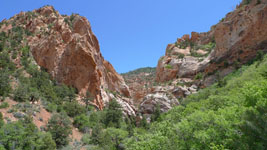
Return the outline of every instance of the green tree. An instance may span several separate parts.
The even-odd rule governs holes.
[[[245,105],[251,108],[245,112],[247,113],[244,113],[244,123],[243,123],[241,128],[243,132],[246,136],[246,141],[248,144],[250,149],[255,149],[262,150],[266,148],[267,146],[267,133],[267,121],[267,83],[266,79],[265,81],[259,81],[257,84],[253,83],[247,84],[244,89],[243,92],[245,96]]]
[[[69,142],[68,136],[71,134],[71,122],[66,114],[62,113],[58,114],[54,114],[49,121],[47,125],[47,131],[51,133],[52,137],[54,140],[57,146],[57,148],[59,148],[68,144]]]
[[[89,120],[89,116],[85,115],[86,114],[82,114],[80,115],[75,117],[74,120],[73,125],[77,128],[82,132],[85,132],[89,129],[90,125]]]
[[[16,88],[18,89],[15,89],[14,94],[14,100],[19,102],[23,102],[31,100],[30,99],[29,90],[29,86],[26,84],[18,84],[20,85]]]
[[[153,114],[152,113],[151,120],[152,122],[156,121],[160,121],[161,119],[161,115],[160,117],[161,113],[160,106],[161,105],[157,104]]]
[[[121,106],[117,101],[113,99],[113,100],[110,101],[106,110],[106,114],[104,122],[106,126],[112,127],[116,127],[119,128],[120,126],[120,124],[122,120],[122,115],[123,115],[122,113]]]
[[[68,102],[65,102],[63,107],[66,112],[68,115],[68,116],[73,117],[77,116],[86,112],[86,108],[80,104],[76,101],[70,101],[72,102],[66,101]]]
[[[9,74],[7,70],[0,69],[0,96],[6,97],[7,96],[8,96],[11,91],[10,81]]]
[[[20,150],[29,149],[40,150],[44,150],[48,149],[55,150],[55,143],[52,139],[51,134],[50,137],[48,133],[43,133],[38,131],[37,127],[31,122],[31,119],[26,119],[26,120],[9,123],[5,124],[0,130],[0,142],[2,146],[2,148],[9,150],[17,149]]]
[[[102,138],[103,138],[102,135],[103,133],[103,129],[101,125],[95,125],[97,126],[93,127],[91,137],[91,143],[93,144],[97,144],[95,145],[101,144]]]
[[[105,147],[107,149],[112,149],[121,150],[125,148],[122,145],[122,141],[126,138],[128,137],[128,132],[121,129],[113,128],[107,128],[103,133],[103,137],[100,145],[103,147]]]
[[[56,144],[54,140],[52,139],[52,135],[48,132],[46,133],[42,132],[38,132],[38,138],[39,136],[38,141],[37,139],[35,146],[36,144],[36,149],[39,150],[56,150]]]
[[[0,129],[4,124],[4,122],[2,113],[0,111]]]
[[[94,99],[94,98],[90,92],[88,91],[87,90],[86,95],[83,99],[82,97],[82,101],[86,104],[87,110],[91,101],[92,102]]]
[[[150,128],[149,127],[149,125],[145,116],[143,116],[141,122],[140,121],[140,126],[146,129]]]

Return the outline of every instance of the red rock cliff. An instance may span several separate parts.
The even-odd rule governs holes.
[[[29,36],[28,43],[31,49],[33,57],[38,65],[48,70],[48,71],[59,83],[63,83],[77,88],[79,93],[81,96],[86,95],[88,90],[94,98],[94,103],[99,109],[103,109],[104,106],[110,99],[108,91],[116,92],[125,97],[129,97],[130,95],[128,87],[125,83],[123,78],[118,74],[110,63],[103,58],[100,52],[100,47],[97,38],[92,32],[90,24],[87,19],[78,15],[74,14],[70,16],[61,15],[51,6],[45,6],[45,7],[26,13],[22,12],[15,16],[27,30],[33,33],[33,36]],[[129,101],[125,103],[130,103]]]
[[[243,64],[255,58],[255,57],[259,51],[267,52],[267,0],[251,0],[249,4],[244,1],[232,12],[228,13],[217,25],[211,27],[211,31],[204,33],[200,33],[192,32],[191,36],[189,35],[185,35],[177,40],[174,44],[169,44],[166,49],[166,54],[158,62],[156,79],[160,82],[164,82],[184,77],[194,79],[197,74],[202,73],[203,77],[203,85],[211,85],[214,81],[214,75],[211,79],[209,76],[218,72],[223,76],[234,70],[233,66],[237,64]]]

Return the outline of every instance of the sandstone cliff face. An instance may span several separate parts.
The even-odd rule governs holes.
[[[252,0],[249,5],[239,5],[235,11],[227,14],[224,20],[215,26],[214,27],[214,36],[216,43],[216,48],[214,54],[214,62],[221,63],[219,62],[226,61],[229,65],[233,64],[238,61],[241,63],[245,63],[255,57],[258,51],[267,51],[267,0],[262,0],[260,3],[256,0]],[[219,70],[219,65],[215,65],[213,62],[209,67],[206,68],[205,72],[211,72],[218,68]]]
[[[125,83],[123,78],[116,72],[111,64],[103,58],[100,52],[100,47],[97,38],[92,32],[90,24],[87,19],[78,15],[74,14],[70,16],[62,16],[51,6],[46,6],[32,12],[22,12],[9,20],[11,22],[16,19],[16,23],[33,33],[33,35],[28,37],[28,45],[30,46],[32,54],[37,64],[45,69],[60,83],[64,83],[70,86],[72,86],[78,89],[79,95],[86,96],[87,90],[94,98],[94,104],[101,110],[111,98],[111,97],[108,91],[116,92],[125,97],[129,97],[130,93],[128,87]],[[131,100],[125,100],[121,99],[120,103],[125,106],[124,109],[126,113],[134,114],[134,109],[131,104]]]
[[[191,35],[185,35],[177,40],[174,44],[169,44],[166,49],[166,54],[158,61],[156,80],[159,82],[164,82],[178,78],[185,77],[193,79],[200,73],[202,74],[203,83],[198,83],[205,86],[211,85],[215,80],[215,75],[211,80],[211,75],[218,71],[221,77],[234,70],[233,65],[236,64],[243,64],[254,58],[257,54],[258,51],[266,51],[267,45],[267,1],[265,0],[259,1],[253,0],[248,4],[242,3],[237,7],[235,11],[228,13],[225,18],[220,21],[217,25],[213,26],[209,32],[201,33],[192,32]]]
[[[133,102],[137,107],[143,100],[143,99],[146,95],[146,94],[151,92],[151,88],[155,82],[155,74],[156,68],[147,67],[145,68],[141,68],[125,73],[121,74],[123,77],[131,92],[131,97],[133,101]]]
[[[192,32],[191,35],[185,35],[180,38],[173,44],[168,44],[166,50],[165,56],[160,58],[156,69],[156,81],[159,82],[161,89],[165,89],[159,92],[151,90],[144,98],[140,106],[141,113],[148,114],[152,114],[156,104],[160,104],[162,112],[166,111],[171,108],[171,96],[175,96],[180,101],[185,97],[193,93],[196,93],[199,88],[203,88],[209,86],[220,79],[233,71],[240,66],[255,58],[258,52],[267,52],[267,0],[261,0],[260,2],[256,0],[252,0],[249,4],[245,4],[245,1],[240,4],[234,11],[227,14],[225,18],[220,21],[217,25],[211,27],[209,32],[202,33]],[[172,95],[165,97],[162,94],[159,99],[159,93],[164,93],[170,95]]]

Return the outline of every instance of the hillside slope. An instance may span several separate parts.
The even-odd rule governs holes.
[[[15,44],[20,44],[29,47],[31,54],[38,66],[43,68],[59,83],[63,83],[77,89],[80,96],[83,97],[90,95],[91,101],[98,109],[102,110],[106,104],[112,99],[109,91],[121,93],[120,94],[125,97],[118,100],[124,107],[126,113],[130,114],[134,114],[134,109],[131,105],[131,101],[126,98],[130,96],[128,87],[125,83],[123,78],[118,74],[110,63],[103,58],[100,52],[100,47],[97,39],[93,33],[90,24],[87,19],[76,14],[72,14],[71,16],[62,16],[51,6],[45,6],[45,7],[29,12],[22,12],[8,20],[4,20],[1,24],[0,32],[7,33],[15,31],[19,39],[12,39],[13,41],[17,40]],[[21,52],[17,48],[16,52],[18,55],[15,61],[19,69]],[[21,34],[24,30],[27,34]]]
[[[267,66],[267,56],[259,58],[260,59],[252,65],[245,66],[224,78],[222,82],[218,82],[208,88],[201,90],[196,94],[191,95],[184,99],[181,105],[174,108],[159,117],[156,122],[152,123],[149,130],[141,130],[136,129],[133,137],[123,140],[128,150],[153,150],[157,149],[164,150],[181,150],[185,149],[208,150],[224,150],[228,149],[243,150],[255,149],[260,150],[266,149],[267,137]]]
[[[255,57],[260,57],[267,52],[267,0],[244,0],[237,6],[235,10],[229,13],[217,24],[211,27],[210,31],[202,33],[192,32],[190,36],[187,34],[182,37],[177,39],[175,43],[167,45],[165,55],[160,58],[156,70],[156,82],[159,83],[150,88],[153,89],[145,95],[140,105],[141,109],[140,108],[141,113],[146,115],[150,118],[152,112],[155,111],[157,105],[160,105],[161,111],[165,112],[183,100],[183,98],[193,93],[195,93],[200,89],[207,87],[218,81],[221,81],[223,77],[239,68],[244,64],[250,63]]]

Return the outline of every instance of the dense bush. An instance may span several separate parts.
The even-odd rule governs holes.
[[[59,113],[61,114],[54,114],[49,121],[47,125],[47,131],[51,133],[52,137],[55,142],[57,146],[57,148],[59,148],[68,144],[69,143],[69,139],[68,137],[71,133],[71,122],[68,117],[63,113]]]
[[[79,131],[84,132],[85,132],[89,129],[90,125],[89,118],[87,115],[83,114],[76,116],[74,119],[73,125],[79,129]]]
[[[2,113],[0,111],[0,129],[4,124],[4,122]]]
[[[0,142],[2,146],[2,150],[4,147],[6,150],[19,149],[28,149],[43,150],[52,149],[50,150],[55,150],[56,148],[55,142],[52,139],[51,135],[48,133],[39,132],[36,126],[30,121],[24,120],[26,121],[19,121],[6,124],[0,129]]]
[[[267,65],[267,56],[265,58],[248,67],[244,67],[223,79],[226,81],[222,86],[214,85],[186,98],[182,101],[182,105],[174,108],[165,114],[162,115],[162,120],[160,121],[153,122],[147,132],[137,132],[135,131],[134,136],[125,139],[123,142],[126,148],[131,150],[168,149],[197,149],[201,150],[208,149],[241,149],[253,149],[262,150],[266,149],[267,137],[266,137],[267,96],[267,80],[265,76]]]
[[[9,95],[12,89],[11,90],[10,81],[9,74],[7,70],[1,70],[0,68],[0,96],[5,97]]]
[[[123,113],[122,115],[121,105],[115,100],[111,100],[113,101],[110,101],[108,105],[106,110],[106,114],[104,122],[107,127],[115,127],[119,128],[121,125],[122,117]]]
[[[68,102],[68,101],[64,103],[63,107],[64,111],[67,111],[65,112],[69,115],[67,116],[73,117],[77,116],[86,112],[86,108],[82,105],[77,102],[78,101],[74,101]]]
[[[10,105],[6,102],[2,102],[0,105],[0,109],[4,108],[8,108],[9,106]]]

